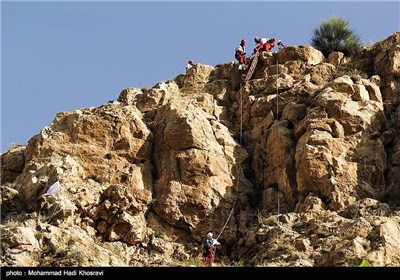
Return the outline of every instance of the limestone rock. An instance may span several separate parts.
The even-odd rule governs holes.
[[[187,91],[196,92],[194,91],[198,90],[201,92],[204,86],[209,80],[211,72],[214,70],[214,67],[208,65],[200,64],[195,64],[189,71],[185,77],[183,83],[182,91]]]
[[[305,45],[307,46],[289,46],[280,50],[278,53],[278,57],[279,63],[284,63],[288,61],[295,60],[300,60],[312,65],[318,64],[325,61],[323,54],[319,51],[310,46]]]
[[[25,153],[26,146],[18,146],[13,148],[12,148],[6,152],[1,154],[1,171],[0,175],[2,184],[9,183],[13,182],[22,172],[25,165],[25,156],[24,151]]]
[[[381,51],[374,59],[374,70],[378,75],[382,77],[397,76],[400,74],[400,32],[397,32],[391,37],[381,42],[382,46],[384,46]]]
[[[341,64],[344,57],[344,54],[340,52],[331,52],[328,57],[328,59],[329,63],[330,63],[336,67],[340,65]]]

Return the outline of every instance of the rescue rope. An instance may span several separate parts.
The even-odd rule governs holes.
[[[242,76],[241,74],[240,83],[240,91],[239,89],[240,93],[240,145],[242,145],[242,141],[243,127],[243,111],[242,109],[243,105],[242,88]],[[241,71],[242,73],[242,70]]]
[[[276,113],[276,119],[278,122],[278,103],[279,99],[278,82],[278,76],[279,70],[278,59],[276,56],[276,95],[277,100],[276,105],[277,103],[276,110],[277,110]]]
[[[240,86],[240,90],[239,88],[240,94],[240,144],[242,147],[243,127],[243,103],[242,82],[242,70],[241,68]],[[259,56],[259,52],[255,52],[254,57],[248,72],[244,80],[245,84],[249,81],[256,67],[258,60]],[[218,239],[219,238],[226,227],[233,213],[237,199],[238,195],[237,191],[235,198],[232,208],[228,217],[222,229],[217,238]],[[237,174],[237,180],[236,189],[238,188],[239,180],[239,172],[242,168],[239,168]]]
[[[236,191],[237,192],[236,194],[234,202],[233,200],[233,205],[230,213],[229,214],[228,219],[226,219],[226,221],[224,225],[221,230],[221,231],[218,236],[217,239],[219,238],[226,227],[226,226],[228,223],[230,218],[231,218],[233,211],[234,208],[235,210],[236,201],[239,193],[237,189]],[[240,173],[238,170],[238,175],[236,183],[236,187],[239,185]],[[241,168],[237,169],[240,170],[240,169]]]
[[[243,126],[243,104],[242,85],[242,75],[243,69],[241,69],[240,76],[240,90],[239,88],[240,94],[240,145],[242,145],[242,141],[243,131],[242,132]],[[237,191],[234,202],[232,208],[224,225],[217,238],[217,241],[226,227],[233,213],[233,211],[235,207],[238,195],[238,190],[237,190],[239,182],[239,171],[242,169],[240,168],[237,169],[237,174],[236,179],[237,177],[236,186],[236,191]]]
[[[278,61],[278,57],[276,54],[276,123],[278,120],[278,113],[279,107],[278,105],[279,99],[278,80],[279,66]],[[279,185],[279,181],[278,184],[277,201],[277,205],[278,217],[277,215],[278,222],[279,224],[280,207],[280,203],[279,194],[280,190]]]

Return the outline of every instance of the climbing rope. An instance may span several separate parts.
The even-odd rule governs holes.
[[[226,227],[233,213],[233,211],[235,207],[238,196],[238,190],[235,191],[237,191],[234,202],[232,208],[224,225],[222,229],[216,239],[218,240],[222,233]],[[238,187],[239,181],[239,169],[236,170],[238,170],[237,175],[237,181],[236,188]],[[216,256],[217,249],[215,246],[214,252],[214,256]],[[240,169],[241,171],[241,168]]]
[[[237,191],[233,205],[229,215],[228,216],[228,217],[222,229],[217,238],[217,241],[226,227],[230,219],[230,218],[232,215],[237,199],[238,195],[238,190],[235,191]],[[239,180],[239,176],[238,175],[237,178],[237,182],[236,187],[238,187]],[[236,173],[239,175],[239,171]]]
[[[279,105],[278,107],[279,100],[279,97],[278,82],[279,64],[278,63],[278,57],[276,54],[276,123],[278,120]],[[280,190],[279,185],[279,181],[278,184],[277,201],[277,205],[278,217],[277,215],[278,222],[279,224],[280,207],[280,203],[279,194]]]
[[[276,110],[276,121],[278,121],[278,103],[279,99],[278,82],[278,74],[279,70],[278,59],[276,56],[276,96],[277,100],[276,105],[277,103]]]
[[[234,202],[232,208],[224,225],[217,238],[218,240],[219,238],[226,227],[233,213],[233,211],[235,207],[238,195],[238,191],[239,177],[240,173],[238,172],[241,171],[241,167],[237,169],[237,174],[236,179],[237,177],[236,186],[236,191],[237,191]],[[242,138],[243,130],[242,132],[243,126],[243,107],[242,88],[242,68],[240,74],[241,74],[240,85],[240,90],[239,88],[240,94],[240,145],[242,145]],[[254,63],[254,59],[252,64],[253,65]]]
[[[240,114],[240,145],[242,145],[243,126],[243,109],[242,111],[243,104],[242,87],[242,74],[241,74],[240,83]],[[243,70],[241,70],[241,72],[242,73]]]
[[[242,69],[241,69],[240,90],[239,88],[240,94],[240,145],[242,145],[243,129],[243,103],[242,82]],[[218,239],[219,238],[226,227],[233,213],[233,211],[235,207],[238,195],[239,174],[240,169],[242,168],[238,168],[237,171],[237,181],[236,189],[237,191],[233,205],[229,215],[222,229],[217,238]],[[244,82],[247,83],[250,79],[253,74],[258,61],[259,56],[259,52],[256,52],[254,56],[253,60],[245,78]]]

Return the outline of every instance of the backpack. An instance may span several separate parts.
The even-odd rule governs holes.
[[[213,248],[213,241],[212,239],[208,239],[204,242],[203,247],[206,251],[207,250]]]

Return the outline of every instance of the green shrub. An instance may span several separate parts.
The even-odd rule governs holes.
[[[340,17],[333,16],[327,20],[322,20],[321,24],[313,31],[313,35],[311,41],[311,45],[315,48],[319,50],[327,57],[332,51],[338,51],[343,53],[346,55],[354,55],[361,51],[362,45],[360,41],[360,35],[356,34],[348,28],[349,21],[345,19]]]

